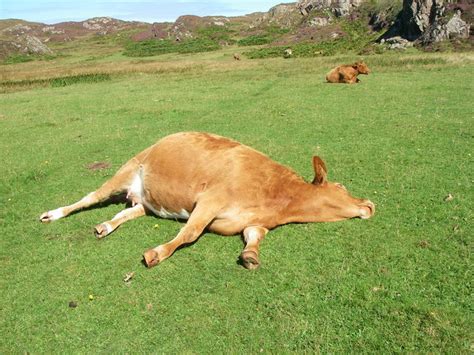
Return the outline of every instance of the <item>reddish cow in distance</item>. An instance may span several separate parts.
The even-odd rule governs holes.
[[[223,235],[243,234],[245,245],[240,257],[243,265],[250,270],[259,266],[259,245],[268,231],[278,226],[290,223],[321,222],[338,221],[358,217],[364,219],[370,218],[375,213],[375,206],[371,201],[352,197],[342,184],[327,182],[327,170],[323,161],[317,156],[313,157],[314,179],[310,184],[289,168],[272,160],[267,156],[234,140],[207,133],[185,132],[167,136],[134,157],[121,167],[117,173],[97,190],[88,194],[78,202],[43,213],[40,217],[41,222],[50,222],[66,216],[73,212],[104,201],[117,194],[125,194],[131,205],[111,219],[96,226],[95,233],[98,238],[102,238],[114,231],[120,224],[150,212],[163,218],[187,220],[175,238],[169,242],[148,250],[144,254],[144,261],[148,267],[154,266],[171,256],[179,246],[195,242],[205,230]]]
[[[360,82],[360,80],[356,77],[360,74],[369,75],[370,71],[366,64],[362,61],[349,65],[342,65],[337,67],[333,69],[328,73],[326,77],[326,81],[330,83],[346,83],[351,84]]]

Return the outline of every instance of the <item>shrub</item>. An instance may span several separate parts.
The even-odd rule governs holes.
[[[188,40],[180,42],[176,45],[178,53],[196,53],[203,52],[212,51],[220,49],[220,45],[214,41],[207,39],[201,39],[197,38],[197,39]]]
[[[16,55],[11,55],[5,59],[3,63],[6,64],[13,64],[27,62],[32,61],[35,59],[33,57],[28,55],[22,54],[14,54]]]
[[[94,83],[99,82],[106,81],[111,79],[109,74],[101,73],[95,74],[85,74],[72,76],[62,77],[50,79],[50,83],[52,87],[62,87],[71,85],[79,83]]]
[[[86,83],[95,83],[110,80],[111,78],[110,74],[102,73],[95,74],[84,74],[54,78],[46,79],[23,80],[19,81],[8,81],[0,82],[0,92],[5,92],[11,90],[22,88],[45,87],[62,87],[71,85],[75,84]]]
[[[365,23],[361,21],[351,21],[343,20],[338,23],[346,34],[344,37],[333,40],[324,41],[317,43],[298,43],[291,46],[294,57],[303,57],[328,56],[351,51],[358,53],[362,51],[365,47],[370,45],[376,38],[377,34],[369,34],[368,29]],[[248,58],[252,59],[274,57],[278,57],[283,56],[284,50],[289,46],[274,46],[252,50],[244,53]]]
[[[224,26],[210,25],[212,26],[208,26],[201,28],[197,31],[198,35],[199,38],[203,39],[207,39],[216,42],[222,41],[229,42],[233,42],[233,41],[230,36],[234,31],[233,31],[228,28]]]
[[[263,45],[272,42],[273,38],[268,35],[251,35],[240,40],[236,43],[240,46]]]
[[[173,42],[169,40],[157,40],[151,39],[148,40],[136,42],[131,41],[125,44],[125,48],[124,55],[132,57],[136,57],[151,56],[157,55],[174,52],[175,50],[174,48],[175,46]]]
[[[205,38],[198,38],[196,39],[191,39],[179,42],[175,42],[170,40],[154,40],[154,39],[137,42],[129,41],[125,46],[124,55],[132,57],[139,57],[160,55],[168,53],[195,53],[211,51],[219,49],[220,45],[216,42]]]

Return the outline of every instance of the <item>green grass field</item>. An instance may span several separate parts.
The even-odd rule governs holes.
[[[358,58],[342,57],[232,61],[229,53],[214,52],[196,56],[166,57],[124,63],[125,59],[108,58],[109,64],[97,59],[75,63],[70,57],[42,63],[31,62],[0,67],[6,80],[33,80],[79,73],[111,73],[107,81],[68,81],[62,86],[9,85],[0,98],[1,203],[0,207],[1,247],[0,353],[152,352],[195,353],[321,352],[326,353],[373,352],[470,353],[474,347],[472,280],[473,214],[474,62],[472,54],[400,54],[365,57],[373,73],[354,86],[324,84],[324,75],[332,66]],[[312,179],[311,156],[317,154],[326,160],[330,180],[344,183],[354,196],[371,199],[377,206],[375,218],[331,223],[286,225],[271,231],[261,245],[261,268],[250,272],[236,262],[243,246],[241,238],[204,234],[197,243],[177,251],[172,257],[153,269],[146,269],[140,260],[144,250],[170,240],[180,230],[180,223],[148,216],[127,223],[103,240],[96,240],[91,229],[123,209],[121,204],[85,211],[47,225],[38,223],[40,213],[75,201],[102,184],[130,157],[169,133],[187,130],[207,131],[234,138],[295,169],[308,180]],[[111,163],[110,169],[91,171],[86,165],[96,162]],[[127,272],[136,272],[130,283],[122,281]],[[161,60],[164,68],[152,66]]]

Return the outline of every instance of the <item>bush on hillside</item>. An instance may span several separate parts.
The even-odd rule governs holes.
[[[244,38],[238,41],[237,43],[239,46],[243,46],[260,45],[271,43],[274,39],[268,35],[264,34],[266,35],[252,35]]]
[[[33,61],[35,58],[29,55],[23,54],[15,54],[8,56],[3,62],[3,64],[11,64],[22,63],[26,62]]]
[[[124,55],[132,57],[140,57],[160,55],[168,53],[195,53],[211,51],[220,49],[220,45],[216,42],[209,39],[198,38],[177,42],[169,40],[157,40],[153,39],[137,42],[128,42],[125,46]]]
[[[334,40],[324,41],[317,43],[297,43],[291,46],[293,57],[304,57],[329,56],[350,51],[360,53],[364,48],[368,46],[376,39],[377,35],[368,33],[368,29],[365,23],[361,21],[348,21],[344,20],[340,22],[341,29],[345,32],[345,36]],[[284,50],[289,47],[287,46],[274,46],[252,50],[244,53],[247,57],[251,59],[275,57],[279,57],[283,56]]]
[[[235,41],[231,39],[231,35],[234,31],[225,26],[212,25],[206,27],[200,28],[197,32],[199,38],[203,39],[207,39],[211,41],[217,42],[221,42],[234,43]]]

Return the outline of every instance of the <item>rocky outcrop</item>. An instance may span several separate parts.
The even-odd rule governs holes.
[[[447,5],[444,0],[403,0],[403,8],[394,24],[381,38],[385,40],[398,36],[411,42],[416,41],[426,44],[441,41],[455,37],[464,38],[468,38],[470,31],[470,25],[461,18],[463,11],[461,7],[454,7],[452,3],[448,4],[455,11],[447,11]]]
[[[462,12],[458,8],[449,20],[443,19],[436,21],[432,24],[429,27],[420,37],[420,41],[425,44],[429,44],[434,42],[438,42],[451,39],[462,38],[468,38],[470,31],[470,25],[461,19]]]
[[[354,10],[362,4],[364,0],[300,0],[296,3],[284,3],[274,6],[270,10],[257,20],[254,26],[261,24],[270,24],[277,25],[284,28],[292,28],[296,27],[301,23],[306,23],[305,18],[309,17],[308,26],[319,27],[327,26],[331,21],[331,15],[338,17],[350,15]],[[315,17],[309,16],[310,14],[314,14],[317,10],[322,13]]]
[[[285,3],[274,6],[270,10],[257,20],[254,26],[260,24],[268,24],[275,25],[286,28],[291,28],[297,25],[301,21],[302,17],[295,3]]]
[[[308,15],[311,11],[316,10],[327,10],[331,11],[334,15],[338,17],[345,16],[349,15],[353,10],[360,6],[363,0],[298,0],[297,6],[303,16]]]
[[[22,46],[23,44],[22,52],[30,54],[42,55],[53,54],[53,51],[48,47],[44,44],[42,43],[40,39],[34,36],[25,35],[22,39]]]
[[[11,54],[23,54],[44,55],[53,54],[53,51],[46,45],[38,37],[32,34],[37,30],[38,26],[35,24],[31,26],[23,24],[17,24],[3,29],[0,34],[4,39],[1,44],[0,57],[6,57]]]
[[[50,55],[54,53],[49,47],[42,43],[40,39],[34,36],[26,35],[19,35],[15,40],[9,41],[0,41],[1,43],[0,57],[6,57],[10,54],[20,54],[18,53],[29,55]]]

